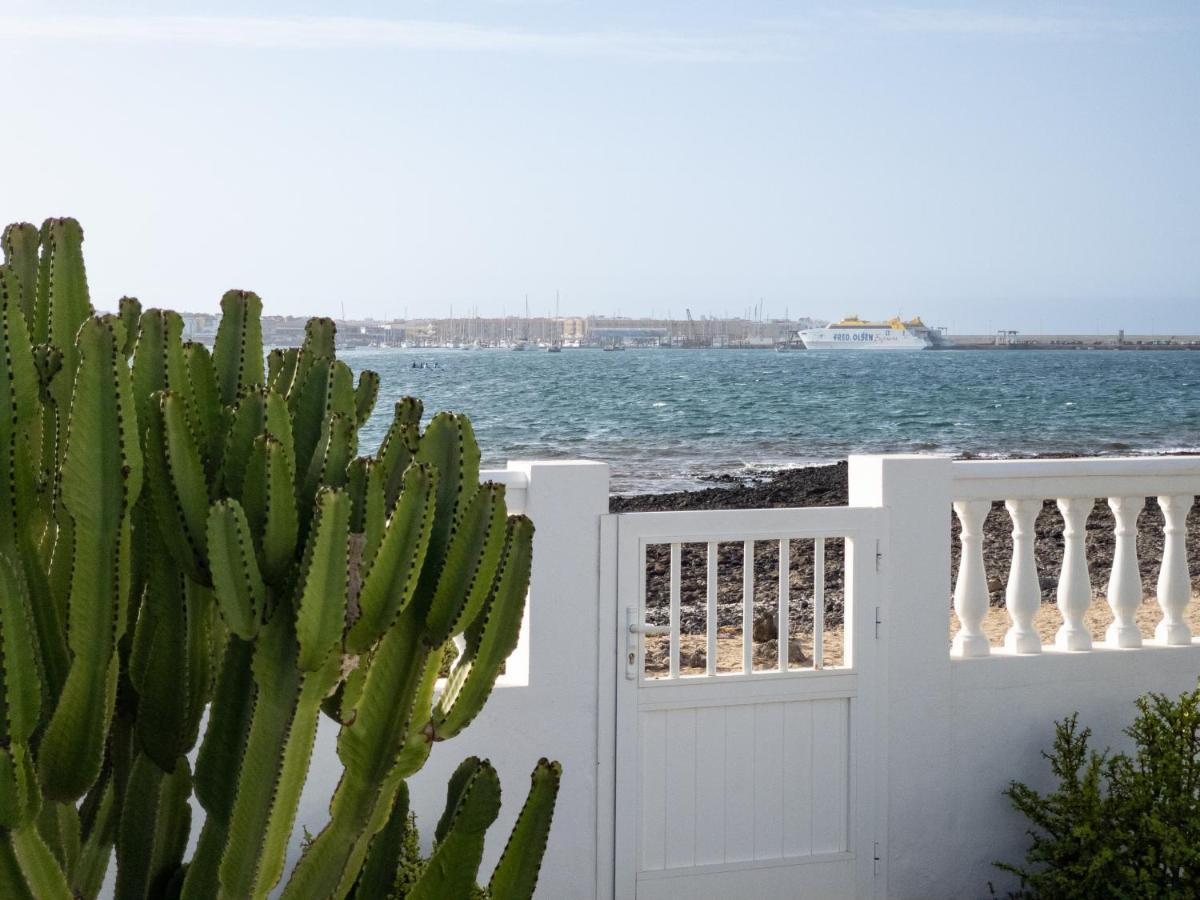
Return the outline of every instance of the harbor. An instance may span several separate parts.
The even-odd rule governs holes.
[[[633,349],[803,351],[802,333],[835,325],[817,317],[757,318],[751,313],[741,317],[692,317],[552,316],[525,316],[370,319],[337,318],[338,342],[342,348],[367,347],[414,349],[560,350],[624,348]],[[1143,333],[1132,331],[1085,334],[1043,334],[1006,330],[982,334],[955,334],[913,318],[904,324],[918,323],[930,340],[919,349],[942,350],[1200,350],[1200,334]],[[263,316],[264,342],[269,346],[294,346],[302,342],[306,317]],[[183,313],[185,339],[212,344],[221,316],[207,313]],[[875,324],[886,326],[897,319]]]

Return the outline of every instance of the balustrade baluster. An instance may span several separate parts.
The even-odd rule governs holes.
[[[1091,603],[1091,590],[1085,546],[1086,522],[1094,504],[1094,498],[1061,498],[1056,502],[1064,520],[1064,539],[1063,562],[1057,592],[1057,603],[1064,620],[1056,635],[1056,645],[1060,650],[1082,651],[1091,649],[1092,643],[1090,634],[1084,622],[1084,617]]]
[[[1158,503],[1164,515],[1164,551],[1157,584],[1157,598],[1164,616],[1156,627],[1155,637],[1158,642],[1170,645],[1190,644],[1191,640],[1190,629],[1183,616],[1191,594],[1190,574],[1188,566],[1186,540],[1188,512],[1193,504],[1193,497],[1189,495],[1158,496]]]
[[[1115,546],[1112,570],[1108,584],[1108,602],[1115,620],[1107,629],[1105,642],[1114,647],[1129,648],[1142,646],[1142,637],[1135,618],[1137,608],[1142,598],[1142,586],[1137,553],[1137,520],[1145,499],[1139,497],[1111,497],[1107,502],[1115,517]]]
[[[981,629],[988,606],[988,587],[982,547],[983,535],[982,526],[992,504],[988,500],[954,501],[953,508],[961,525],[960,536],[961,551],[959,569],[954,595],[954,608],[961,625],[952,642],[951,655],[959,657],[980,657],[990,654],[988,639]]]
[[[1005,505],[1012,522],[1013,555],[1005,594],[1007,610],[1012,623],[1005,635],[1004,644],[1006,650],[1015,653],[1041,653],[1041,639],[1034,625],[1034,618],[1041,605],[1041,592],[1035,553],[1035,521],[1042,507],[1042,500],[1007,500]]]

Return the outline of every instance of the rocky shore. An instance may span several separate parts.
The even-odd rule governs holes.
[[[843,505],[848,502],[847,463],[778,471],[745,481],[730,477],[713,479],[714,485],[702,490],[651,495],[613,496],[610,502],[611,512],[758,508]],[[681,621],[684,634],[700,634],[706,629],[706,555],[704,545],[685,545],[682,552]],[[984,549],[992,606],[1002,607],[1012,548],[1011,521],[1002,504],[995,504],[985,523]],[[757,543],[754,557],[756,642],[776,638],[772,630],[777,613],[778,577],[778,545]],[[791,635],[811,635],[814,561],[812,542],[792,542],[788,584],[792,600]],[[1053,603],[1062,559],[1062,519],[1053,501],[1047,501],[1037,520],[1036,554],[1045,603]],[[718,625],[730,629],[741,624],[743,547],[739,542],[719,546],[718,579]],[[1098,597],[1104,594],[1114,552],[1113,515],[1101,498],[1088,519],[1086,546],[1093,591]],[[1154,499],[1149,497],[1139,519],[1138,553],[1145,595],[1153,597],[1163,545],[1163,517]],[[666,623],[669,588],[669,547],[653,546],[648,554],[647,617],[654,624]],[[842,542],[827,541],[825,564],[825,628],[840,627],[842,616]],[[1188,553],[1194,593],[1200,586],[1200,501],[1189,514]],[[947,540],[951,541],[952,571],[958,571],[958,523],[947,508]]]

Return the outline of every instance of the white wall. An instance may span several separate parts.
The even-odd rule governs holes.
[[[608,509],[608,466],[590,462],[514,462],[508,466],[529,476],[524,510],[536,523],[530,595],[526,612],[528,627],[528,686],[497,687],[477,719],[459,736],[435,747],[428,764],[409,781],[412,803],[421,820],[426,839],[443,808],[448,777],[463,758],[473,755],[489,758],[501,776],[504,803],[499,819],[490,831],[480,877],[486,882],[529,788],[529,775],[540,756],[559,760],[563,765],[563,779],[546,856],[539,880],[538,896],[550,898],[586,898],[595,896],[596,860],[598,684],[596,679],[599,602],[599,521]]]
[[[1085,654],[1046,650],[1039,656],[955,660],[951,663],[946,720],[951,724],[948,764],[941,776],[944,787],[937,801],[946,805],[943,828],[923,831],[906,848],[906,859],[893,859],[889,896],[909,898],[986,897],[989,878],[1000,893],[1017,888],[1016,882],[991,865],[998,860],[1021,864],[1029,843],[1026,820],[1013,810],[1001,792],[1014,778],[1042,790],[1054,787],[1048,763],[1039,755],[1053,743],[1053,722],[1078,711],[1081,726],[1092,728],[1094,749],[1129,750],[1131,744],[1121,732],[1135,717],[1134,699],[1151,690],[1173,695],[1195,688],[1200,672],[1200,647],[1145,647],[1138,649],[1096,649]],[[907,755],[903,735],[893,735],[892,754],[912,766],[921,762]]]
[[[1047,470],[1046,497],[1053,497],[1064,476],[1161,478],[1175,490],[1195,490],[1196,460],[1135,461],[1125,468],[1117,461],[1034,464],[969,469],[943,458],[910,456],[871,456],[850,458],[850,504],[889,507],[891,542],[884,560],[887,732],[885,866],[887,896],[901,898],[986,898],[990,880],[1001,897],[1016,881],[993,867],[994,861],[1022,862],[1028,845],[1027,824],[1001,793],[1014,778],[1043,790],[1053,786],[1048,766],[1040,752],[1052,745],[1054,721],[1078,711],[1081,725],[1092,728],[1095,748],[1128,749],[1122,730],[1133,720],[1135,698],[1151,690],[1173,695],[1195,687],[1200,671],[1200,641],[1179,648],[1150,643],[1139,649],[1107,649],[1098,644],[1089,652],[1060,652],[1046,647],[1039,655],[994,654],[979,658],[951,659],[947,630],[951,586],[950,555],[951,501],[964,479],[1009,472],[1027,492],[1032,471]],[[1089,495],[1106,496],[1106,488],[1119,483],[1095,481],[1081,487]],[[1006,481],[997,477],[992,485],[1001,492]]]
[[[992,471],[929,456],[861,456],[850,460],[850,504],[888,509],[889,536],[881,545],[884,582],[880,656],[884,716],[879,767],[884,785],[877,824],[887,896],[903,898],[987,897],[989,879],[1001,894],[1015,885],[991,863],[1024,859],[1026,825],[1001,794],[1012,778],[1048,788],[1050,771],[1039,753],[1051,745],[1054,721],[1077,710],[1099,749],[1126,747],[1121,731],[1134,717],[1134,698],[1151,690],[1176,694],[1195,686],[1200,670],[1200,641],[1189,646],[1067,652],[951,659],[947,627],[951,588],[950,555],[951,503],[966,479],[986,475],[999,491]],[[612,895],[612,829],[616,595],[612,572],[601,571],[602,529],[609,532],[607,466],[589,462],[509,464],[510,500],[533,518],[537,527],[526,633],[506,679],[518,685],[498,687],[478,719],[462,735],[435,748],[428,766],[410,781],[414,804],[428,833],[442,808],[447,777],[463,756],[484,755],[495,763],[504,785],[504,810],[490,837],[482,875],[488,875],[528,788],[528,773],[543,754],[564,763],[564,781],[537,895],[549,898],[592,898]],[[1058,461],[1043,465],[1053,497],[1053,482],[1104,496],[1107,484],[1140,491],[1160,477],[1175,491],[1200,489],[1200,464],[1194,461],[1163,460],[1120,466]],[[335,729],[323,721],[298,819],[315,832],[327,819],[326,805],[340,769],[334,750]],[[1006,470],[1029,491],[1029,463]]]

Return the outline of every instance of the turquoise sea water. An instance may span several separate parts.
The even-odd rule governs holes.
[[[931,451],[1001,456],[1053,453],[1105,454],[1200,450],[1200,352],[1036,351],[961,351],[878,354],[703,350],[653,350],[544,352],[360,349],[339,354],[353,367],[378,370],[383,382],[378,410],[364,433],[366,447],[373,449],[390,419],[392,402],[409,393],[423,399],[427,413],[448,408],[471,415],[488,466],[517,458],[592,458],[611,463],[615,492],[658,491],[697,486],[697,476],[836,460],[856,452]]]

